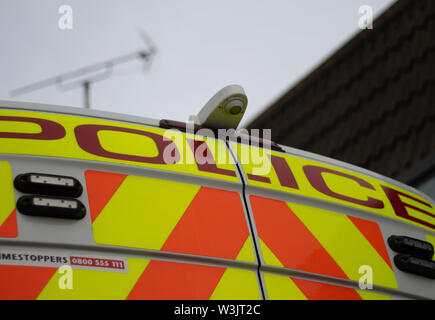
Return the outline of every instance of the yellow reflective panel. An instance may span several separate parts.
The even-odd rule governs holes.
[[[128,176],[121,185],[99,215],[93,224],[94,239],[98,243],[102,244],[159,250],[161,248],[199,190],[200,186],[164,180],[132,176]]]
[[[9,162],[4,161],[0,161],[0,193],[1,197],[0,210],[0,228],[6,220],[12,213],[15,207],[14,195],[13,184],[12,170]]]
[[[365,300],[391,300],[393,299],[392,296],[391,296],[384,294],[377,293],[370,290],[357,290],[358,294]]]
[[[260,289],[259,288],[256,273],[252,271],[232,268],[227,268],[210,298],[212,300],[235,300],[239,299],[248,300],[257,300],[261,299]],[[254,262],[255,258],[252,245],[252,241],[250,237],[248,238],[237,256],[236,260],[250,261]]]
[[[333,285],[312,281],[293,278],[287,276],[265,273],[263,277],[267,291],[268,299],[275,300],[279,300],[324,299],[360,299],[360,298],[374,300],[392,299],[389,296],[377,293],[367,290],[356,290]],[[262,240],[260,240],[261,249],[264,259],[268,264],[276,266],[283,267],[283,265]]]
[[[268,299],[273,300],[306,300],[306,298],[293,281],[290,277],[275,275],[276,274],[264,273],[263,278],[265,283],[267,295]],[[271,265],[283,267],[282,263],[278,259],[262,240],[260,238],[260,244],[263,257],[265,262]]]
[[[210,298],[210,300],[260,300],[261,296],[256,274],[254,271],[232,268],[227,268],[224,273],[219,283]]]
[[[151,260],[146,259],[128,258],[128,273],[123,273],[103,271],[76,269],[72,269],[72,289],[64,288],[63,290],[59,284],[62,280],[64,274],[57,271],[55,273],[39,295],[37,300],[97,300],[101,299],[108,300],[122,300],[126,299],[128,295]]]
[[[32,155],[90,160],[145,167],[189,174],[223,180],[237,182],[236,169],[224,142],[216,139],[196,136],[190,137],[200,141],[206,140],[205,144],[215,159],[227,159],[223,162],[218,162],[201,170],[195,161],[192,150],[186,140],[186,134],[177,131],[105,120],[94,118],[37,112],[0,110],[0,125],[0,153]],[[50,122],[50,125],[39,125],[27,119]],[[5,121],[6,117],[21,117],[23,121]],[[11,137],[9,133],[19,133],[22,135],[15,138]],[[1,137],[1,133],[8,133],[6,137]],[[55,131],[54,137],[48,137]],[[65,135],[61,135],[64,127]],[[170,139],[164,141],[165,137]]]
[[[354,172],[315,161],[265,149],[261,152],[257,148],[242,144],[232,143],[232,147],[236,152],[241,163],[249,184],[253,186],[285,192],[327,201],[364,210],[427,229],[431,231],[435,230],[435,207],[429,200],[380,180]],[[387,196],[388,187],[392,190],[392,195]]]
[[[12,170],[11,166],[8,162],[4,161],[0,161],[0,227],[0,238],[15,238],[18,234],[16,213],[15,206],[15,201]]]
[[[367,198],[367,192],[355,181],[342,176],[338,176],[334,174],[329,173],[325,173],[322,175],[325,181],[327,186],[333,186],[333,191],[340,195],[344,195],[351,198],[360,200],[365,201]],[[376,192],[372,192],[371,196],[374,197],[376,196]]]
[[[131,133],[109,131],[104,129],[103,131],[98,132],[99,140],[103,149],[108,150],[116,153],[133,155],[140,156],[154,157],[158,156],[159,151],[156,146],[154,142],[151,138]]]
[[[206,187],[182,182],[88,170],[85,174],[94,238],[95,242],[100,244],[166,251],[233,259],[238,256],[246,261],[255,262],[255,256],[241,197],[238,192]]]
[[[427,235],[426,236],[426,241],[431,243],[434,247],[435,249],[435,236]],[[434,254],[433,260],[435,261],[435,256]]]
[[[284,267],[284,266],[279,260],[268,247],[261,238],[259,238],[260,246],[262,255],[265,262],[267,264],[280,267]]]
[[[172,299],[176,297],[182,299],[202,298],[211,293],[211,299],[234,299],[255,300],[262,299],[255,271],[241,269],[225,268],[192,264],[133,258],[128,258],[128,273],[79,269],[71,268],[68,274],[60,268],[55,271],[38,296],[37,300],[49,300],[80,299],[89,300],[102,299],[106,300],[141,299]],[[215,280],[219,280],[216,287]],[[221,275],[221,269],[225,271]]]
[[[292,204],[288,204],[296,215],[304,224],[351,280],[359,281],[365,273],[361,273],[360,267],[364,266],[368,266],[372,271],[373,284],[393,288],[397,288],[397,284],[394,272],[377,251],[346,215],[336,213],[329,211],[291,203]]]
[[[361,290],[350,287],[346,287],[323,282],[297,278],[274,274],[266,273],[264,275],[264,280],[268,295],[268,299],[275,300],[359,300],[392,300],[391,296],[369,290]]]
[[[251,262],[255,262],[257,260],[256,259],[252,242],[251,236],[248,236],[247,240],[246,240],[237,256],[236,260],[239,260]]]
[[[14,121],[0,121],[0,132],[15,133],[29,133],[34,134],[41,133],[42,130],[40,126],[34,123],[29,123]]]
[[[263,274],[268,300],[307,300],[307,299],[300,289],[299,289],[290,277],[268,273]]]

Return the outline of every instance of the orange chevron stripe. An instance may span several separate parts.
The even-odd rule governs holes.
[[[86,183],[90,209],[90,213],[92,222],[94,222],[100,213],[125,179],[128,175],[88,170],[85,173]]]
[[[239,194],[234,192],[204,187],[201,187],[194,199],[163,246],[161,250],[217,257],[231,259],[235,259],[249,235]],[[157,261],[151,261],[136,284],[129,296],[128,299],[209,299],[220,280],[225,270],[224,268]]]
[[[12,212],[0,227],[0,237],[9,238],[13,238],[17,237],[18,233],[17,224],[16,210],[15,208]]]
[[[284,266],[284,267],[333,276],[348,279],[345,273],[307,228],[283,201],[265,198],[257,196],[250,197],[252,207],[259,236],[266,244]]]
[[[393,270],[392,265],[385,245],[379,225],[375,222],[370,221],[350,216],[347,216],[370,243],[378,253],[385,261],[389,266]]]
[[[161,249],[165,251],[177,252],[231,259],[235,259],[249,235],[241,200],[239,194],[235,192],[204,187],[201,187],[197,194]]]
[[[147,267],[127,298],[129,300],[147,299],[154,300],[174,300],[178,299],[189,300],[204,300],[209,299],[220,280],[226,268],[210,266],[187,264],[153,260]]]
[[[309,300],[362,300],[361,296],[357,292],[355,289],[345,287],[337,286],[325,283],[318,282],[306,280],[298,278],[290,277],[294,282],[297,286]]]
[[[0,268],[0,299],[9,300],[32,300],[36,299],[58,268],[56,268],[25,266],[8,266],[2,265]]]

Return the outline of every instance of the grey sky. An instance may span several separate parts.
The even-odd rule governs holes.
[[[39,0],[0,0],[0,36],[2,40],[0,66],[0,99],[37,102],[81,107],[83,103],[82,91],[78,89],[70,91],[59,91],[56,86],[10,99],[9,93],[12,89],[87,65],[141,49],[143,45],[136,29],[143,28],[152,37],[159,50],[150,71],[144,72],[139,63],[132,63],[116,69],[112,77],[106,81],[95,84],[92,91],[92,107],[96,109],[155,118],[166,118],[185,122],[190,114],[196,114],[212,95],[224,86],[233,83],[243,85],[249,98],[248,110],[242,123],[245,124],[271,103],[358,31],[358,8],[363,4],[371,5],[376,16],[395,1],[389,0],[232,0],[209,1],[205,0],[170,1],[166,0],[117,0]],[[73,30],[59,30],[58,25],[58,7],[64,3],[73,7]]]

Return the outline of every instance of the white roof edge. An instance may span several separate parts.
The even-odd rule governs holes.
[[[126,115],[126,114],[89,109],[68,106],[54,105],[49,104],[17,101],[12,101],[0,100],[0,109],[5,109],[10,108],[29,111],[38,111],[83,116],[87,116],[110,120],[114,120],[128,122],[137,124],[141,124],[155,126],[159,126],[159,120],[155,119],[137,116]]]

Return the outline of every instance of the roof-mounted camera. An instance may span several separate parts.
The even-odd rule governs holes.
[[[189,120],[193,121],[195,124],[203,127],[219,129],[227,129],[232,128],[236,129],[240,122],[244,114],[247,107],[248,100],[244,90],[240,85],[230,85],[225,87],[215,94],[206,104],[196,116],[192,116]]]

